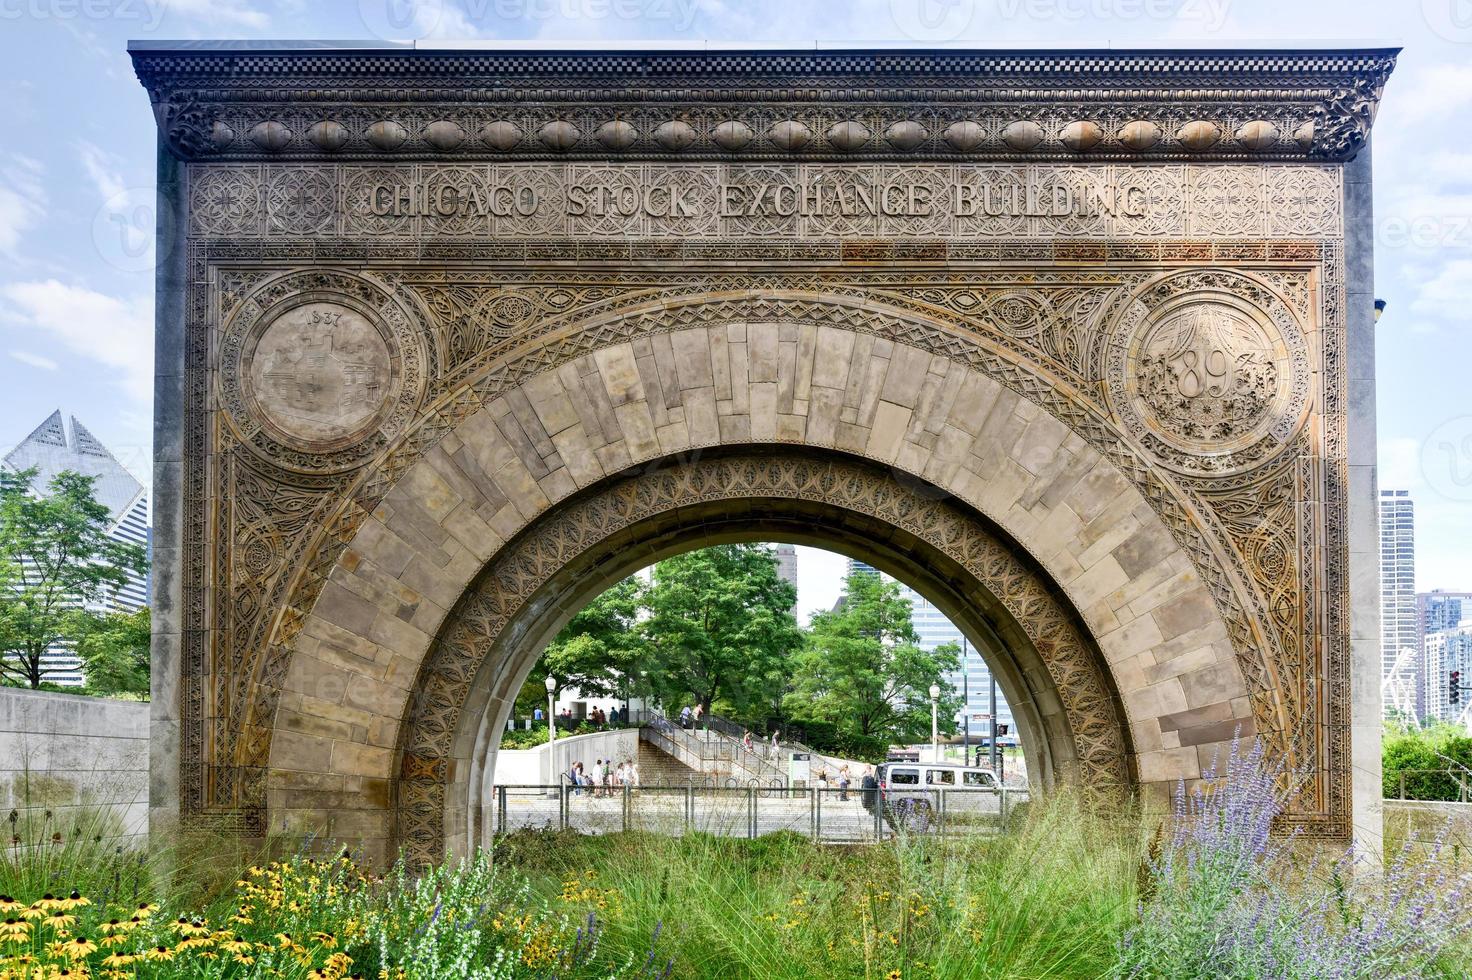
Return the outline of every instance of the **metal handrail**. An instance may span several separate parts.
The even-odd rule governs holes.
[[[1469,771],[1464,768],[1447,767],[1440,769],[1406,769],[1397,771],[1397,781],[1398,795],[1394,798],[1401,801],[1420,802],[1472,802],[1472,780],[1469,780]],[[1436,799],[1427,799],[1420,797],[1411,797],[1407,795],[1407,777],[1426,776],[1447,777],[1454,781],[1457,787],[1457,800]]]

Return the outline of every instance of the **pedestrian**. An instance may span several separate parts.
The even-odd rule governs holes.
[[[704,711],[703,704],[697,703],[694,708],[693,715],[693,722],[698,728]]]
[[[640,786],[640,776],[637,763],[634,759],[629,761],[629,780],[633,791],[637,791]]]
[[[605,790],[605,795],[612,795],[614,787],[613,782],[613,765],[611,759],[606,759],[603,763],[601,771],[601,780]]]
[[[574,795],[580,795],[582,781],[581,777],[582,765],[581,761],[576,761],[571,765],[568,775],[569,783],[574,787],[573,791]]]
[[[878,783],[873,766],[867,766],[861,782],[863,807],[872,811],[877,801]]]
[[[777,756],[779,749],[779,739],[777,730],[774,729],[771,735],[770,742],[770,749],[773,756]]]
[[[691,726],[692,710],[688,704],[681,709],[680,716],[680,727],[688,730]]]
[[[826,770],[820,769],[818,772],[816,777],[819,789],[824,790],[828,789],[828,778]]]
[[[754,747],[751,733],[749,730],[744,733],[742,743],[743,750],[749,753],[753,752]]]
[[[840,767],[838,775],[838,782],[840,789],[840,801],[844,802],[848,801],[848,790],[851,780],[850,773],[847,764]]]
[[[545,717],[543,711],[540,707],[534,708],[533,716],[533,720],[537,722],[543,721]]]

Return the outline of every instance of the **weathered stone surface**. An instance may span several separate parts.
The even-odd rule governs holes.
[[[1349,686],[1350,660],[1368,670],[1373,613],[1350,622],[1348,597],[1373,578],[1372,519],[1346,526],[1346,493],[1373,493],[1371,406],[1347,399],[1346,375],[1374,375],[1360,312],[1346,349],[1347,305],[1369,281],[1365,135],[1390,52],[1255,55],[1229,66],[1212,56],[1090,54],[1067,65],[1107,91],[1158,93],[1080,108],[1058,102],[1047,55],[1012,56],[1002,90],[984,53],[932,54],[856,87],[848,54],[802,56],[817,104],[671,106],[670,75],[637,73],[659,100],[610,111],[595,72],[568,89],[554,71],[537,83],[547,102],[506,102],[499,91],[460,103],[447,82],[399,118],[401,99],[344,105],[329,66],[356,73],[338,54],[276,57],[245,90],[207,54],[176,75],[171,54],[139,50],[169,150],[159,171],[187,232],[160,279],[158,729],[179,751],[156,751],[153,781],[186,817],[226,816],[253,834],[283,825],[358,837],[376,854],[469,847],[493,733],[537,651],[527,639],[625,565],[669,552],[668,539],[773,527],[872,556],[953,597],[964,626],[1006,625],[996,665],[1040,774],[1160,788],[1193,777],[1239,728],[1313,775],[1291,818],[1336,839],[1375,807],[1351,795],[1350,755],[1369,751],[1369,685]],[[1224,71],[1220,86],[1161,97],[1156,71]],[[914,121],[911,105],[953,75],[974,94]],[[793,91],[785,67],[745,54],[752,91]],[[846,92],[878,85],[895,97],[852,105]],[[267,117],[251,96],[282,88]],[[613,55],[599,63],[610,79],[630,67]]]

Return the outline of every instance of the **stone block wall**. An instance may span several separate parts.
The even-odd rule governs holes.
[[[67,840],[81,835],[141,843],[148,828],[149,704],[0,687],[0,822],[0,833],[8,839],[18,834],[26,843],[50,839],[59,832]]]

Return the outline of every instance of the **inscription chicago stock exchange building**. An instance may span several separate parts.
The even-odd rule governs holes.
[[[392,180],[373,184],[366,197],[369,212],[376,217],[530,217],[558,207],[565,216],[681,218],[697,217],[714,206],[720,218],[791,217],[925,217],[948,212],[958,217],[1033,217],[1048,218],[1114,216],[1145,218],[1151,205],[1147,187],[1117,185],[1073,186],[1057,181],[1045,187],[1027,181],[1024,174],[1002,176],[1001,182],[955,183],[948,186],[917,180],[910,174],[833,173],[830,169],[784,179],[771,175],[743,180],[722,174],[714,184],[714,195],[698,183],[568,182],[557,195],[532,183],[410,183]]]

